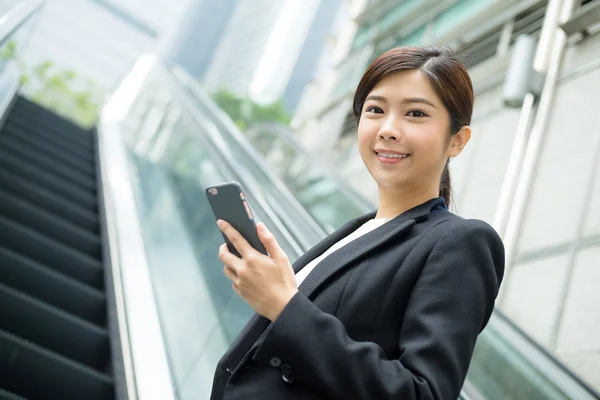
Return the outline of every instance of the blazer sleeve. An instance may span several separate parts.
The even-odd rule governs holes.
[[[290,366],[295,377],[330,399],[437,399],[457,400],[465,379],[477,337],[491,316],[504,268],[504,250],[501,240],[492,227],[482,221],[462,220],[441,235],[428,256],[410,296],[402,321],[389,321],[402,324],[398,342],[400,358],[388,359],[380,346],[371,342],[356,342],[349,337],[342,323],[336,317],[322,311],[301,293],[297,293],[270,327],[253,358],[266,364],[274,356]]]

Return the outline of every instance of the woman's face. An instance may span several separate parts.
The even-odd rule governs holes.
[[[361,158],[380,188],[397,189],[429,189],[438,187],[444,166],[449,156],[455,156],[450,149],[449,114],[426,77],[420,70],[408,70],[390,74],[381,80],[368,95],[362,109],[358,130],[358,144]]]

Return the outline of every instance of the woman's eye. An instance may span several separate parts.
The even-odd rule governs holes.
[[[371,107],[367,107],[366,112],[381,113],[383,113],[383,110],[381,108],[374,106],[369,106]]]
[[[408,116],[415,117],[419,118],[427,116],[428,115],[419,110],[412,110],[407,113]]]

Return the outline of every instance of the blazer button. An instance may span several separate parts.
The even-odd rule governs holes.
[[[291,375],[292,373],[292,369],[290,365],[286,364],[284,365],[282,365],[281,370],[284,375]]]
[[[293,376],[291,376],[283,374],[282,377],[283,382],[289,385],[294,383],[295,379]]]
[[[282,363],[281,359],[277,357],[272,357],[270,361],[270,365],[275,368],[279,368],[280,367]]]

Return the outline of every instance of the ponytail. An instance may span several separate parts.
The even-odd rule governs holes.
[[[449,158],[444,168],[440,184],[440,196],[444,198],[447,207],[450,208],[451,194],[451,182],[449,166]]]

